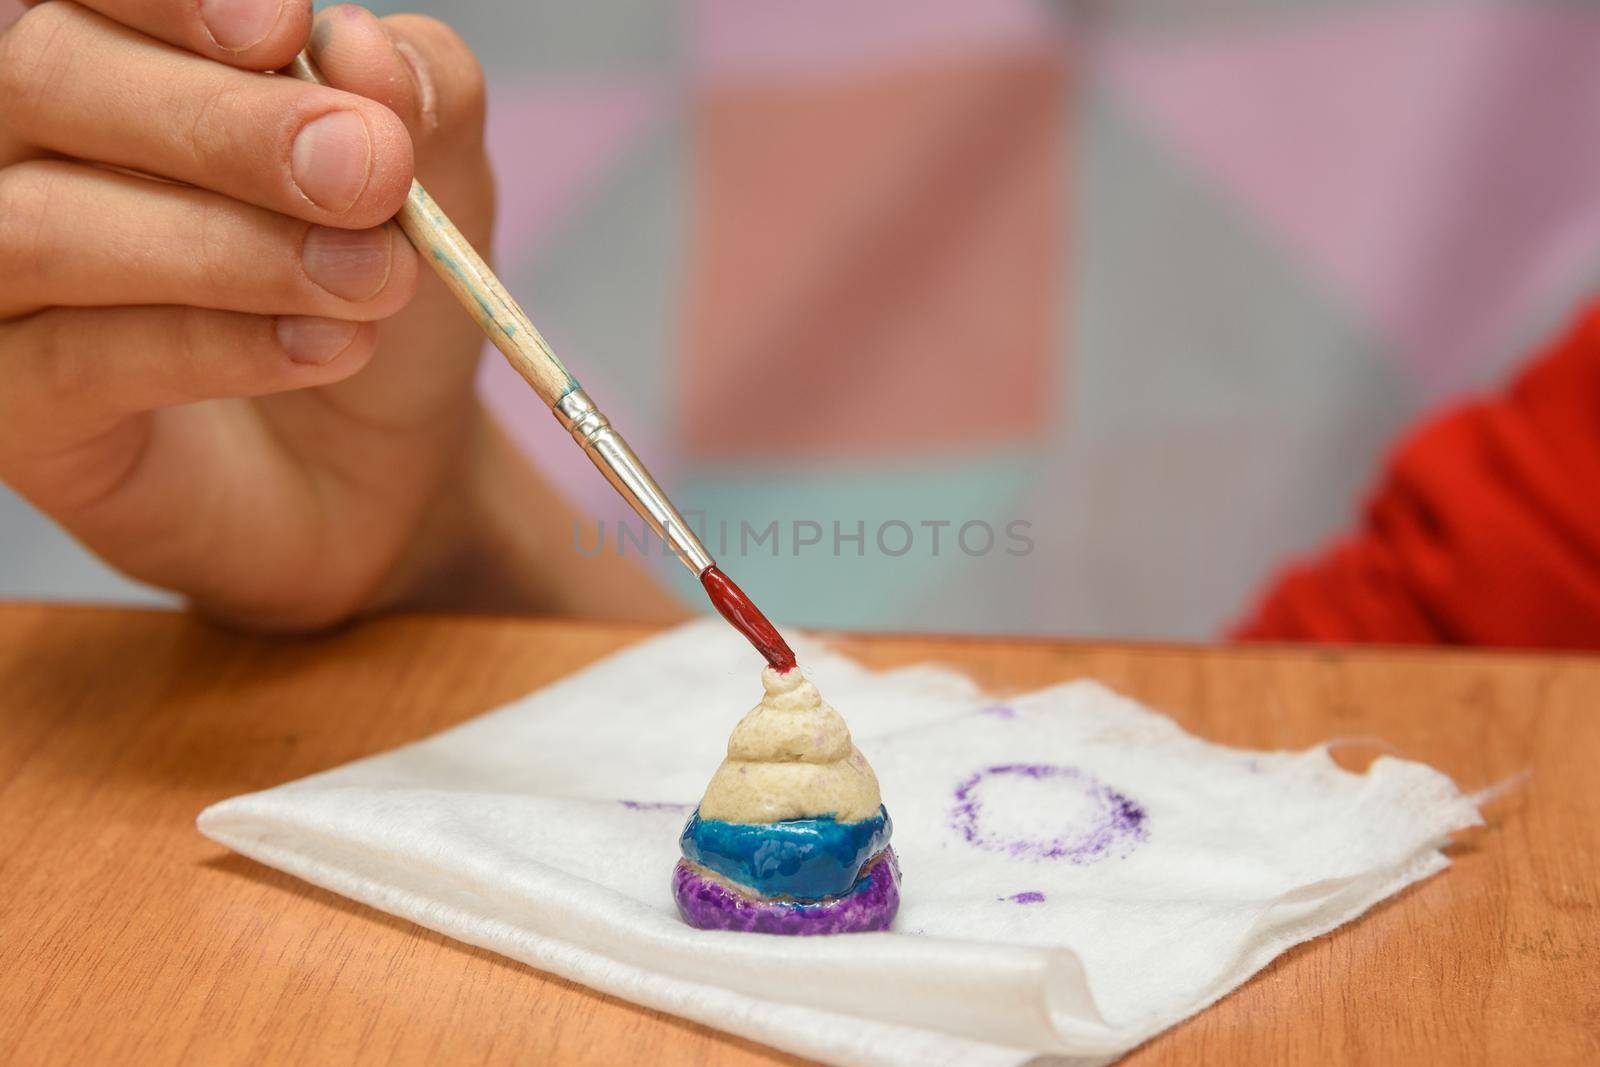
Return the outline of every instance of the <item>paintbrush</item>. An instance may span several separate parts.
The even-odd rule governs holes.
[[[664,540],[670,552],[695,574],[717,611],[754,645],[777,671],[784,672],[795,667],[795,655],[773,625],[732,580],[728,578],[636,454],[564,366],[520,306],[482,258],[415,179],[396,219],[407,238],[514,368],[542,400],[622,498]],[[292,76],[321,85],[328,84],[308,54],[302,51],[285,71]]]

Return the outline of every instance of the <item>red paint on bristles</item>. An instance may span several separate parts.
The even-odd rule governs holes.
[[[774,626],[741,589],[713,564],[700,575],[701,584],[718,612],[758,650],[772,667],[780,673],[786,673],[796,667],[795,655]]]

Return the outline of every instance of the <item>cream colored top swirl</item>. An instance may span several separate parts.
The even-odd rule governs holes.
[[[701,818],[743,823],[759,823],[831,815],[842,821],[859,821],[876,814],[882,800],[874,773],[852,741],[843,717],[822,700],[815,686],[796,669],[781,674],[768,666],[761,675],[765,693],[760,703],[737,724],[730,737],[726,758],[713,777],[700,804]]]

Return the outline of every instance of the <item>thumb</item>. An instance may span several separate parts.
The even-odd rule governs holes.
[[[492,194],[484,150],[485,90],[481,66],[468,45],[448,25],[424,15],[405,14],[380,19],[361,6],[346,4],[319,12],[311,33],[311,52],[324,76],[332,86],[375,100],[389,108],[403,121],[414,142],[417,177],[475,242],[485,238]]]

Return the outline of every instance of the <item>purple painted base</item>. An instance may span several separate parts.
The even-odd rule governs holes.
[[[888,930],[898,909],[900,872],[892,847],[885,847],[863,870],[854,887],[846,895],[812,903],[774,901],[745,896],[695,871],[686,860],[679,860],[673,874],[673,893],[681,916],[689,924],[697,928],[805,936]]]

